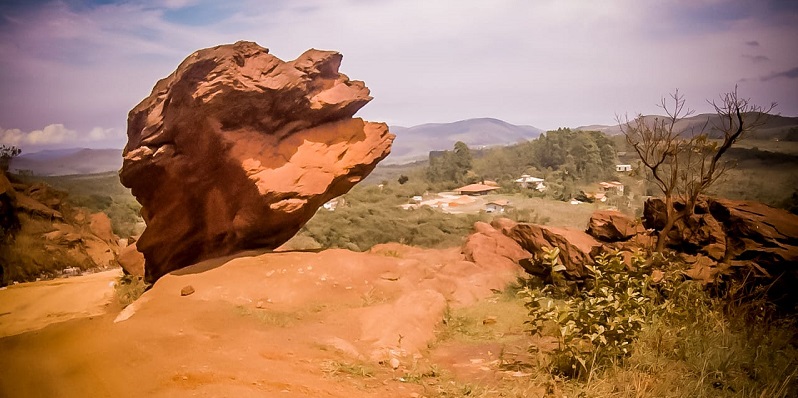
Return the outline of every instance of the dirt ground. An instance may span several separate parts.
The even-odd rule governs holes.
[[[420,380],[428,369],[445,368],[454,377],[468,381],[493,380],[501,376],[496,365],[497,354],[506,348],[501,341],[491,345],[450,342],[436,345],[438,331],[451,308],[467,308],[495,295],[492,289],[502,289],[518,275],[516,271],[484,269],[463,260],[459,250],[423,250],[395,244],[376,246],[369,254],[339,250],[276,253],[248,252],[225,258],[207,261],[163,277],[135,303],[123,310],[113,301],[113,283],[119,271],[68,279],[19,285],[0,291],[0,397],[267,397],[412,397],[435,396],[432,386]],[[180,295],[190,285],[194,293]],[[518,335],[507,341],[518,345]]]

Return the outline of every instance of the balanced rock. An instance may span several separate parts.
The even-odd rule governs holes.
[[[370,173],[379,161],[388,156],[393,137],[384,123],[371,123],[352,116],[371,99],[367,86],[338,72],[342,57],[338,52],[309,50],[293,61],[285,62],[269,54],[268,50],[251,42],[239,42],[197,51],[180,64],[173,73],[156,84],[150,96],[129,112],[127,138],[120,178],[142,205],[142,215],[148,225],[136,245],[146,258],[146,278],[152,282],[164,274],[202,260],[252,248],[275,248],[290,239],[314,214],[323,203],[346,192]]]

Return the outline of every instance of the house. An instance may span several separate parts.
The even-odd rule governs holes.
[[[604,192],[607,193],[623,194],[624,190],[624,186],[621,182],[615,181],[609,182],[600,182],[599,185]]]
[[[510,202],[507,200],[497,200],[489,202],[485,205],[485,212],[490,213],[504,213],[509,206]]]
[[[480,195],[484,195],[496,190],[500,189],[500,187],[486,185],[484,184],[471,184],[455,189],[458,194],[463,195],[469,195],[473,196]]]
[[[632,166],[628,164],[616,164],[615,167],[617,172],[629,172],[632,170]]]
[[[335,211],[339,204],[339,202],[338,198],[335,198],[323,204],[323,208],[329,211]]]
[[[520,178],[514,181],[522,188],[529,189],[534,189],[540,192],[544,191],[546,188],[544,184],[544,179],[540,178],[534,177],[524,174]]]

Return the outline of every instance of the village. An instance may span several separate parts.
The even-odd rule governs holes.
[[[425,207],[437,210],[447,214],[476,214],[481,212],[498,215],[509,214],[516,210],[533,208],[538,201],[532,199],[543,197],[548,188],[545,179],[525,174],[514,180],[514,186],[520,193],[504,193],[501,185],[495,181],[487,180],[462,186],[448,191],[434,192],[428,192],[410,197],[406,203],[398,206],[403,209],[409,211]],[[602,181],[590,186],[592,189],[587,192],[580,192],[564,202],[571,205],[595,205],[590,207],[614,210],[619,210],[609,199],[624,196],[625,186],[621,181]],[[342,198],[336,198],[324,203],[323,208],[328,211],[334,211],[338,208],[346,205],[346,200]],[[625,164],[618,164],[615,171],[621,174],[628,174],[632,169],[631,165]],[[383,183],[377,186],[382,189]]]

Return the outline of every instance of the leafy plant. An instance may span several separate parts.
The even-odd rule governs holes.
[[[619,253],[601,255],[596,258],[594,266],[586,265],[592,276],[582,291],[573,296],[562,296],[558,290],[562,285],[556,283],[558,274],[563,268],[559,262],[557,249],[551,249],[542,257],[542,261],[548,261],[554,283],[538,289],[526,289],[520,293],[529,311],[532,332],[543,334],[545,330],[552,330],[559,343],[551,362],[552,371],[570,377],[578,378],[588,376],[596,367],[613,363],[631,354],[633,341],[656,310],[661,298],[660,291],[652,286],[650,267],[639,254],[632,257],[630,266],[625,265]]]

